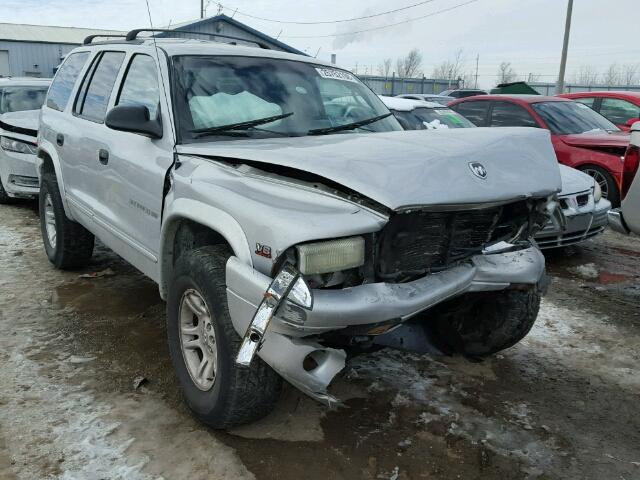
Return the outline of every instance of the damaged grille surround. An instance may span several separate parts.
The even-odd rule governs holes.
[[[376,247],[376,276],[380,279],[389,282],[400,282],[409,281],[424,275],[441,271],[481,253],[485,248],[502,241],[512,243],[529,238],[546,223],[548,216],[540,207],[543,203],[530,200],[501,205],[458,210],[448,210],[414,209],[396,212],[391,218],[379,235]]]

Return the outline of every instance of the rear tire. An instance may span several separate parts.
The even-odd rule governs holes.
[[[225,429],[257,420],[271,412],[280,396],[282,380],[266,363],[256,356],[249,367],[236,365],[235,360],[242,340],[234,328],[228,311],[225,272],[226,263],[231,253],[225,245],[203,246],[186,252],[177,260],[174,276],[169,287],[167,302],[167,326],[170,354],[188,406],[200,421],[216,429]],[[207,373],[204,358],[212,358],[215,369]],[[187,295],[199,302],[196,309],[191,308]],[[207,335],[207,331],[214,332],[213,339]],[[213,345],[215,352],[207,353]]]
[[[541,298],[541,292],[537,286],[527,290],[508,290],[496,292],[476,293],[468,294],[445,304],[438,308],[435,327],[439,341],[451,350],[470,357],[484,357],[513,346],[528,334],[536,320],[539,310]]]
[[[616,208],[620,206],[620,193],[616,182],[610,173],[603,168],[597,166],[589,165],[587,166],[579,167],[578,169],[591,176],[594,180],[600,184],[604,198],[605,198],[611,202],[613,208]]]
[[[71,269],[83,267],[89,263],[94,247],[94,235],[79,224],[69,219],[65,214],[58,184],[55,175],[51,173],[45,173],[42,178],[39,196],[39,210],[41,230],[45,250],[51,263],[58,269]]]

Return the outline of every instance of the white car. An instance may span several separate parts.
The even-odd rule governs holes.
[[[51,79],[15,78],[0,79],[0,203],[7,203],[13,198],[35,198],[39,192],[36,168],[36,146],[39,111],[44,101]]]
[[[632,232],[640,235],[640,175],[637,175],[640,163],[640,122],[636,122],[631,129],[630,144],[626,152],[624,160],[623,175],[621,194],[622,200],[621,207],[609,212],[609,224],[615,231],[627,234]]]
[[[598,184],[592,177],[581,171],[559,164],[562,183],[562,192],[558,195],[559,206],[551,219],[544,228],[536,234],[535,239],[541,249],[562,247],[582,242],[603,232],[607,224],[607,214],[611,207],[611,203],[602,197],[602,193]],[[439,104],[395,97],[379,96],[406,130],[425,130],[455,128],[477,127],[460,114]]]

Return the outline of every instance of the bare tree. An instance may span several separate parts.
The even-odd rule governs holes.
[[[432,76],[437,79],[452,80],[456,80],[463,76],[464,63],[463,58],[463,49],[457,50],[452,59],[444,61],[433,70]]]
[[[582,65],[578,70],[574,76],[574,83],[583,86],[592,86],[597,84],[599,79],[599,75],[597,71],[593,65]]]
[[[418,49],[414,48],[404,57],[398,58],[396,61],[396,72],[399,77],[407,78],[415,77],[421,74],[421,69],[423,58],[422,54]]]
[[[622,81],[625,86],[636,85],[640,82],[640,77],[638,73],[640,64],[627,64],[622,67]]]
[[[621,78],[620,69],[617,63],[612,63],[604,73],[603,76],[602,81],[604,85],[619,85],[621,82]]]
[[[387,58],[382,61],[382,63],[378,65],[378,74],[381,76],[387,77],[390,75],[392,66],[392,60],[391,58]]]
[[[541,74],[529,73],[527,78],[527,82],[530,83],[540,82],[541,80]]]
[[[511,66],[511,62],[502,62],[499,67],[498,74],[498,82],[499,84],[503,83],[507,83],[511,82],[515,80],[517,76],[517,74]]]

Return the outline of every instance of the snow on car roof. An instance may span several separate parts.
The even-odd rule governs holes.
[[[379,97],[388,108],[393,110],[402,111],[411,111],[417,108],[446,108],[441,104],[432,102],[417,100],[379,95]]]

